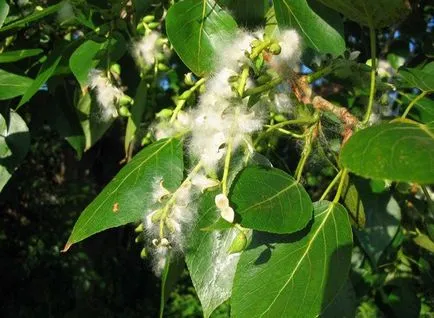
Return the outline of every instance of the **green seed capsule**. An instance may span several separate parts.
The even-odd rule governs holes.
[[[165,225],[169,231],[169,232],[173,234],[176,230],[174,226],[172,221],[170,219],[166,218],[164,222],[165,224]]]
[[[110,68],[110,72],[116,74],[116,75],[120,75],[121,73],[121,68],[119,64],[115,63],[116,64],[112,64]]]
[[[147,250],[148,249],[144,248],[141,250],[140,257],[143,259],[147,258],[148,255]]]
[[[135,232],[138,233],[140,233],[144,231],[144,228],[143,223],[141,223],[135,228]]]
[[[274,43],[270,45],[269,50],[272,54],[277,55],[279,55],[281,52],[281,47],[278,43]]]
[[[144,242],[145,238],[145,235],[144,237],[143,233],[139,234],[135,239],[135,243],[139,243]]]
[[[242,252],[247,246],[247,238],[244,232],[240,231],[235,238],[232,243],[228,251],[231,254]]]
[[[122,106],[133,104],[133,99],[127,95],[122,95],[122,96],[119,100],[119,104]]]
[[[173,112],[173,110],[171,109],[169,109],[165,108],[167,109],[163,109],[155,115],[157,116],[155,117],[160,118],[170,118],[172,116]]]
[[[282,122],[287,120],[288,119],[284,116],[280,114],[277,114],[274,116],[274,120],[277,122]]]
[[[162,63],[158,63],[158,67],[157,65],[159,71],[168,71],[170,69],[169,66],[166,65]]]
[[[150,29],[154,29],[158,27],[159,27],[160,23],[158,22],[152,22],[148,24],[148,26]]]
[[[130,117],[131,115],[130,111],[129,110],[126,106],[121,106],[118,111],[121,116],[124,117]]]
[[[155,20],[155,16],[151,15],[146,15],[148,16],[143,17],[142,22],[145,23],[149,23]]]
[[[195,84],[194,77],[193,79],[193,75],[190,71],[189,73],[185,74],[184,79],[184,83],[187,85],[191,86]]]
[[[265,84],[271,80],[272,78],[272,76],[268,74],[264,74],[260,76],[257,79],[257,83],[261,85]]]

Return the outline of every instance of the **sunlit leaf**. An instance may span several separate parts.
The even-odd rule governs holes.
[[[234,207],[235,211],[241,218],[239,222],[242,226],[253,229],[275,233],[291,233],[303,229],[311,219],[313,208],[311,200],[309,196],[302,186],[292,177],[279,169],[258,167],[247,167],[238,176],[235,180],[231,191],[230,200]]]
[[[322,313],[332,301],[347,279],[350,266],[352,242],[352,234],[347,212],[341,205],[322,201],[314,204],[314,219],[311,227],[300,232],[288,235],[273,235],[254,231],[252,242],[246,251],[242,252],[235,276],[232,297],[232,317],[314,317]]]
[[[0,100],[4,100],[13,98],[17,96],[23,95],[28,89],[32,85],[33,81],[32,79],[27,77],[11,73],[5,71],[0,69]]]
[[[35,56],[40,54],[44,51],[40,49],[27,49],[25,50],[17,50],[0,53],[0,63],[10,63],[18,61],[26,58]]]
[[[226,40],[235,34],[237,28],[237,24],[230,14],[224,10],[213,0],[183,0],[170,7],[166,19],[166,23],[167,35],[171,43],[181,59],[195,74],[202,76],[209,73],[213,70],[214,66],[216,52],[222,40]]]
[[[145,213],[150,207],[152,203],[153,180],[161,177],[164,181],[164,185],[167,189],[172,190],[177,189],[183,178],[183,158],[182,145],[180,141],[175,139],[166,139],[155,143],[147,147],[140,152],[124,167],[120,171],[115,177],[88,206],[79,217],[69,238],[64,250],[67,250],[71,245],[80,241],[92,235],[107,229],[138,221],[142,219]]]
[[[416,182],[424,184],[434,183],[434,124],[424,125],[415,123],[403,122],[394,122],[392,123],[386,123],[371,127],[361,130],[354,134],[344,146],[340,154],[340,163],[354,173],[367,178],[400,181]]]

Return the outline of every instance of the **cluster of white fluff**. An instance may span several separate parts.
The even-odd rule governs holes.
[[[118,116],[117,106],[121,98],[124,94],[120,88],[116,87],[104,73],[102,70],[92,69],[89,74],[89,87],[95,91],[96,98],[101,112],[102,118],[104,121]]]
[[[166,58],[169,56],[170,52],[165,44],[165,41],[162,36],[158,31],[152,31],[147,33],[144,37],[135,43],[133,47],[133,55],[135,58],[138,65],[148,66],[153,65],[160,55]]]
[[[242,31],[231,41],[222,41],[222,47],[217,51],[221,53],[216,62],[217,67],[215,72],[207,79],[204,92],[201,96],[197,107],[186,112],[179,113],[175,121],[162,120],[154,126],[154,133],[157,139],[173,136],[181,131],[191,130],[191,137],[188,143],[189,153],[201,166],[201,172],[192,176],[177,190],[173,194],[167,193],[159,179],[154,190],[154,201],[161,205],[168,195],[170,204],[165,223],[171,231],[161,238],[154,240],[157,249],[154,254],[155,262],[155,272],[160,273],[164,267],[168,249],[182,250],[183,231],[195,222],[196,210],[191,200],[194,196],[208,188],[218,186],[218,181],[208,178],[207,174],[217,175],[228,151],[232,152],[243,145],[248,150],[253,151],[251,136],[262,129],[265,117],[259,107],[248,107],[246,100],[239,97],[234,88],[238,83],[241,70],[246,66],[250,66],[251,62],[249,58],[254,47],[251,43],[265,41],[262,37],[263,30],[253,33]],[[296,32],[292,30],[286,30],[277,35],[276,42],[282,47],[279,55],[272,55],[267,58],[268,66],[281,75],[289,75],[288,70],[297,68],[301,54],[300,41]],[[221,217],[232,224],[235,218],[235,212],[231,206],[226,193],[220,193],[215,198],[216,207],[220,212]],[[290,89],[286,86],[282,86],[275,96],[275,111],[289,113],[291,105],[289,98],[283,97]],[[160,205],[156,210],[147,212],[145,226],[150,237],[156,237],[159,230],[159,222],[155,224],[155,214],[161,211]],[[141,45],[142,57],[154,50],[152,45]],[[253,80],[247,78],[246,88],[253,86]]]
[[[205,174],[192,172],[189,180],[184,182],[176,191],[172,193],[164,187],[164,181],[161,177],[154,180],[152,196],[153,204],[153,209],[147,212],[144,223],[147,235],[154,246],[153,252],[154,260],[154,270],[157,275],[161,274],[165,266],[169,250],[175,253],[183,250],[184,237],[190,226],[192,225],[196,215],[196,207],[194,203],[195,196],[209,188],[215,187],[219,185],[219,181],[208,178]],[[161,223],[163,226],[163,231],[164,237],[161,237],[160,228]],[[166,210],[166,215],[163,214]]]

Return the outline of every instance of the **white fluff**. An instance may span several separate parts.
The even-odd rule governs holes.
[[[281,47],[281,51],[280,54],[272,57],[271,64],[273,68],[280,72],[285,72],[288,68],[295,69],[300,62],[301,56],[301,42],[299,36],[295,30],[283,30],[278,37],[278,42]]]
[[[206,189],[218,186],[220,184],[218,180],[213,179],[209,178],[203,173],[199,173],[193,177],[191,181],[193,186],[197,187],[199,190],[199,191],[203,193]]]
[[[161,203],[164,198],[171,194],[171,192],[164,187],[163,184],[163,178],[155,178],[153,186],[152,198],[154,203],[160,202]]]
[[[217,63],[220,67],[226,67],[236,71],[239,70],[240,66],[250,61],[246,55],[251,53],[251,44],[256,38],[250,33],[246,31],[239,31],[235,38],[231,39],[228,41],[222,41],[222,43],[217,51],[222,53],[216,58],[218,59]]]
[[[92,69],[89,74],[89,85],[91,89],[95,91],[96,96],[98,104],[99,105],[103,120],[109,120],[110,118],[114,118],[118,116],[118,114],[116,106],[119,100],[123,96],[123,92],[118,88],[114,86],[106,76],[105,77],[102,70]]]
[[[156,31],[152,31],[147,34],[140,40],[134,44],[134,49],[133,53],[137,63],[140,65],[144,64],[150,66],[148,65],[153,65],[155,61],[158,54],[163,54],[167,56],[169,55],[169,51],[165,49],[163,45],[159,43],[161,38],[161,33]]]

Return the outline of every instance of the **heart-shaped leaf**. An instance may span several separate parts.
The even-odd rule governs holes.
[[[355,133],[344,146],[340,154],[340,164],[354,173],[367,178],[380,179],[428,184],[434,183],[434,122],[428,125],[406,122],[392,122],[366,128]]]
[[[242,253],[237,267],[232,295],[232,317],[315,317],[322,313],[334,298],[347,279],[351,261],[352,234],[347,212],[341,205],[322,201],[314,204],[314,219],[311,227],[297,233],[286,235],[273,235],[254,231],[252,242],[248,249]]]
[[[166,25],[167,35],[175,50],[183,62],[197,75],[202,76],[209,73],[213,70],[215,61],[216,49],[222,41],[227,39],[234,35],[237,30],[237,24],[230,14],[224,10],[213,0],[183,0],[170,7],[166,19]]]
[[[80,216],[76,223],[65,247],[65,251],[73,244],[104,230],[140,220],[152,203],[153,181],[156,178],[162,178],[167,189],[172,190],[177,189],[183,178],[183,158],[182,145],[180,141],[175,139],[166,139],[155,143],[147,147],[140,152],[124,167],[120,171],[115,177],[89,205]]]

